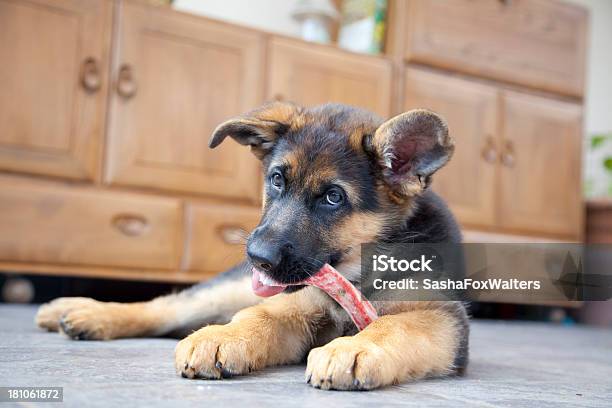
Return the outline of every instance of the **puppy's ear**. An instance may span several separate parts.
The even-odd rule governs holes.
[[[454,143],[448,132],[447,124],[442,118],[433,112],[426,110],[418,109],[401,114],[383,123],[376,131],[371,140],[370,148],[375,155],[379,164],[382,168],[382,172],[385,183],[390,187],[395,194],[404,197],[412,196],[421,192],[428,186],[432,174],[448,162],[454,150]]]
[[[209,147],[214,148],[223,142],[226,137],[229,136],[242,145],[247,145],[251,147],[251,151],[260,159],[270,152],[278,138],[282,136],[294,125],[298,122],[303,109],[290,103],[280,102],[274,102],[265,105],[248,113],[229,120],[219,125],[214,131],[209,142]]]

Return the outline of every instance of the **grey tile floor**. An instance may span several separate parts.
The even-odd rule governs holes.
[[[37,329],[32,323],[36,307],[2,305],[0,309],[0,386],[64,386],[64,406],[103,407],[159,406],[246,407],[272,406],[279,407],[303,406],[322,407],[398,406],[431,407],[563,407],[567,406],[612,407],[612,330],[557,326],[533,323],[473,322],[471,339],[471,365],[465,378],[437,379],[391,387],[371,392],[344,392],[316,390],[306,385],[303,379],[304,366],[274,368],[249,376],[219,381],[188,380],[177,377],[173,369],[173,351],[176,341],[169,339],[132,339],[103,342],[79,342]],[[42,404],[24,404],[21,406],[58,406]],[[0,408],[9,404],[0,402]]]

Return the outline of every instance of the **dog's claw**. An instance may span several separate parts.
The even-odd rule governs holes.
[[[233,376],[234,374],[234,373],[227,369],[223,368],[220,369],[222,379],[223,378],[229,378]]]
[[[68,327],[67,328],[67,323],[64,316],[62,316],[59,321],[59,324],[62,330],[65,332],[67,331]]]
[[[215,366],[216,368],[221,370],[223,367],[222,363],[219,361],[218,360],[215,364]]]

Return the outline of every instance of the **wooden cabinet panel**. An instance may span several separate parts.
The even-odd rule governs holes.
[[[497,132],[496,133],[498,91],[494,88],[474,82],[416,69],[407,69],[405,78],[404,109],[425,108],[433,110],[443,116],[448,122],[450,133],[455,140],[455,152],[451,161],[434,176],[432,188],[444,197],[462,224],[476,226],[492,226],[495,222],[495,192]]]
[[[278,38],[271,40],[269,63],[269,74],[267,95],[269,99],[286,99],[307,106],[331,102],[343,103],[368,109],[384,117],[390,116],[392,73],[390,61],[381,58],[357,55],[323,46],[306,45],[301,42]]]
[[[586,216],[585,241],[589,243],[598,244],[612,244],[612,200],[608,199],[600,199],[587,202],[586,211]]]
[[[100,143],[104,130],[108,60],[111,32],[112,2],[104,0],[0,0],[0,69],[0,169],[80,179],[90,179],[96,176],[99,165]]]
[[[234,198],[257,200],[259,195],[259,183],[252,177],[259,172],[259,164],[247,149],[229,141],[213,151],[207,148],[209,138],[214,128],[230,117],[251,109],[262,102],[264,41],[262,34],[161,8],[126,2],[122,4],[118,43],[119,50],[115,63],[116,82],[111,102],[111,119],[109,161],[106,174],[108,181],[114,184],[130,185],[215,195]]]
[[[405,55],[407,59],[543,89],[578,96],[583,95],[588,18],[586,11],[580,7],[556,1],[542,0],[520,0],[504,1],[482,0],[415,0],[410,2],[406,27]]]
[[[0,176],[0,223],[2,230],[0,237],[0,258],[4,261],[18,261],[34,263],[100,265],[109,267],[178,268],[182,249],[182,213],[180,203],[176,200],[123,193],[112,193],[30,181]]]
[[[221,272],[242,261],[245,257],[245,248],[246,240],[251,231],[258,225],[261,215],[260,208],[230,205],[221,206],[209,204],[199,204],[197,205],[189,205],[187,209],[187,217],[189,221],[188,232],[189,239],[186,263],[186,269],[210,272]]]
[[[582,115],[582,109],[579,105],[508,91],[503,95],[503,121],[500,175],[499,186],[500,225],[504,228],[564,235],[581,238],[583,213],[581,179]]]

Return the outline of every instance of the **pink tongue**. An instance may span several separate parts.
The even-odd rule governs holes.
[[[286,287],[285,285],[273,286],[265,285],[260,282],[260,274],[258,270],[252,267],[252,289],[254,293],[258,296],[263,297],[269,297],[277,294],[283,291]]]

